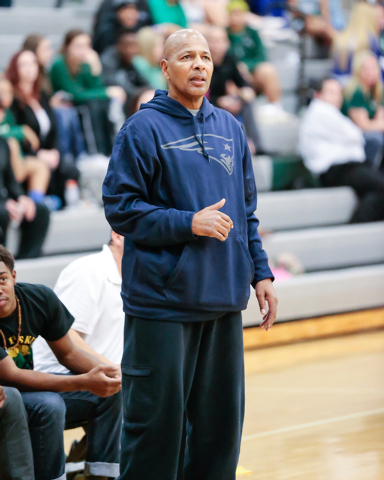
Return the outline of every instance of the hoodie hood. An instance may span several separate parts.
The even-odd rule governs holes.
[[[203,103],[196,117],[186,108],[182,104],[168,96],[168,92],[164,90],[156,90],[155,95],[152,100],[140,106],[140,110],[149,109],[154,109],[177,118],[189,120],[194,124],[194,129],[195,137],[201,147],[204,156],[209,162],[210,160],[209,155],[206,150],[204,144],[204,134],[205,124],[208,118],[212,115],[214,108],[204,96]]]
[[[195,118],[182,104],[168,96],[168,92],[164,90],[156,90],[155,95],[149,102],[141,105],[140,110],[151,108],[174,117],[187,119],[188,118]],[[205,97],[204,97],[202,106],[197,116],[198,117],[204,117],[205,121],[213,112],[213,107]]]

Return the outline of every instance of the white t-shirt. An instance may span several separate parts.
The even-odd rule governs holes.
[[[353,123],[349,118],[345,116],[334,106],[326,102],[319,99],[314,99],[311,103],[302,119],[299,132],[299,143],[298,148],[306,166],[311,172],[318,175],[327,171],[331,166],[342,164],[349,162],[363,162],[365,158],[364,146],[365,142],[362,130]]]
[[[83,333],[85,342],[97,352],[116,364],[120,364],[123,352],[124,324],[125,316],[123,310],[123,303],[120,295],[121,287],[121,277],[111,250],[108,246],[104,244],[102,252],[83,257],[69,264],[61,273],[53,290],[75,318],[72,328],[77,331]],[[68,373],[68,370],[59,363],[47,343],[42,337],[38,337],[33,346],[34,369],[41,372],[60,373]]]

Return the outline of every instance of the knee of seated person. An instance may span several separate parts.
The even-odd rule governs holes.
[[[22,398],[20,393],[17,389],[10,387],[4,387],[4,391],[7,399],[2,408],[3,412],[7,415],[20,415],[20,413],[24,411],[24,407]]]
[[[40,421],[45,423],[46,422],[61,424],[64,430],[66,408],[65,403],[61,396],[55,393],[51,392],[44,392],[44,401],[39,404],[36,408],[39,414]]]
[[[275,75],[276,71],[276,70],[273,64],[268,62],[263,62],[261,63],[260,63],[256,66],[255,71],[256,77],[260,76],[263,77],[268,76]]]

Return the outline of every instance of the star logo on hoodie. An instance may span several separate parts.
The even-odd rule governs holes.
[[[162,145],[161,146],[162,149],[178,149],[182,151],[195,151],[203,155],[205,150],[209,157],[209,159],[218,162],[226,170],[229,175],[232,175],[234,163],[233,160],[234,156],[232,152],[233,143],[233,139],[228,139],[224,137],[212,134],[204,134],[202,142],[202,135],[198,133],[198,135],[185,138]],[[226,150],[231,153],[226,154]]]

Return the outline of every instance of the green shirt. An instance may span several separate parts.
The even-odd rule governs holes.
[[[50,76],[53,90],[56,92],[61,90],[69,93],[72,95],[74,103],[79,104],[83,103],[89,100],[98,99],[108,99],[106,88],[102,85],[101,77],[92,75],[90,66],[86,63],[82,64],[77,75],[72,75],[64,56],[60,55],[54,62],[51,69]]]
[[[183,28],[187,28],[187,21],[182,6],[178,3],[174,4],[170,4],[165,0],[148,0],[149,11],[154,24],[169,23],[175,24]]]
[[[168,88],[167,81],[163,75],[160,67],[151,65],[148,60],[141,56],[137,55],[133,59],[132,63],[136,69],[140,74],[149,84],[153,89],[161,89],[165,90]]]
[[[380,105],[373,97],[369,92],[364,92],[361,87],[357,87],[353,94],[349,97],[345,97],[342,108],[342,113],[348,117],[349,110],[353,108],[361,108],[366,110],[370,119],[373,119],[376,114],[377,110]]]
[[[20,302],[21,310],[21,329],[18,348],[11,348],[17,343],[19,321],[18,312],[18,308],[7,317],[0,318],[0,329],[3,333],[6,344],[3,344],[4,340],[2,335],[0,335],[0,361],[9,355],[14,361],[17,367],[23,369],[33,369],[33,356],[32,345],[36,338],[40,335],[47,341],[56,341],[65,336],[73,324],[74,318],[52,290],[45,286],[25,283],[19,283],[15,285],[15,293]]]
[[[4,109],[4,117],[0,124],[0,136],[6,138],[14,138],[20,142],[20,143],[24,141],[25,137],[22,125],[17,125],[13,112],[8,109]]]
[[[247,26],[240,32],[232,32],[228,28],[228,34],[230,42],[230,50],[236,58],[238,62],[242,62],[246,64],[251,73],[259,63],[266,61],[266,55],[264,47],[257,31]]]

